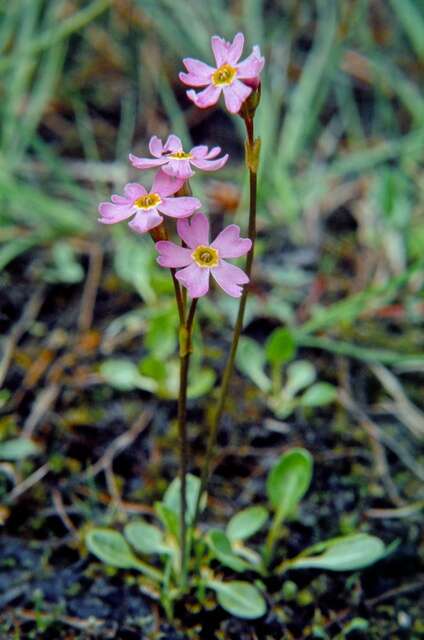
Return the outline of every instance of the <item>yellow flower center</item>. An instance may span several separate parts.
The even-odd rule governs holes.
[[[197,265],[203,268],[210,268],[218,266],[219,262],[219,253],[215,248],[207,246],[199,245],[194,251],[191,256]]]
[[[224,64],[219,68],[212,74],[212,83],[216,86],[225,86],[230,85],[233,81],[237,73],[237,69],[228,64]]]
[[[187,153],[183,151],[179,151],[169,155],[168,157],[175,159],[181,160],[184,159],[188,159],[192,158],[192,154],[191,153]]]
[[[154,208],[161,203],[161,199],[158,193],[151,193],[141,196],[134,201],[134,204],[138,209],[147,210]]]

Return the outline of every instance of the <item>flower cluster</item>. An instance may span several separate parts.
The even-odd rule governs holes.
[[[155,243],[159,255],[157,261],[162,267],[177,269],[176,278],[185,287],[192,298],[202,297],[209,291],[210,274],[227,295],[240,298],[243,285],[248,283],[249,279],[241,269],[227,262],[227,258],[236,258],[246,255],[252,247],[251,239],[241,239],[239,226],[233,224],[226,227],[213,241],[209,242],[209,223],[205,215],[198,212],[202,205],[199,199],[190,195],[191,190],[185,187],[187,181],[195,174],[195,170],[214,171],[221,169],[228,161],[228,154],[220,156],[221,148],[217,146],[210,149],[204,145],[196,146],[186,152],[179,137],[171,134],[164,143],[156,136],[152,137],[149,144],[150,157],[140,157],[130,154],[129,159],[133,167],[142,171],[153,169],[157,170],[150,189],[138,183],[125,184],[123,195],[112,195],[110,202],[103,202],[99,205],[100,223],[113,224],[130,219],[129,226],[136,234],[151,232],[153,237],[168,237],[164,222],[164,216],[177,219],[177,231],[182,247],[165,239]],[[215,68],[195,59],[187,58],[183,61],[188,73],[180,73],[180,79],[184,84],[194,87],[207,87],[198,93],[190,89],[186,94],[198,107],[203,108],[216,104],[222,91],[227,109],[232,113],[238,113],[249,96],[258,89],[264,60],[257,45],[244,61],[239,62],[244,44],[244,36],[239,32],[230,44],[218,36],[212,36],[211,43],[216,63]],[[152,233],[156,227],[163,231],[159,236]]]

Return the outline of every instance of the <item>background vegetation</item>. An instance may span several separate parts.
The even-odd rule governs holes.
[[[227,504],[216,507],[213,518],[225,518],[234,495],[227,458],[243,445],[246,458],[233,468],[236,477],[251,476],[253,482],[237,499],[247,504],[261,488],[255,479],[270,466],[255,459],[255,446],[273,457],[292,442],[306,446],[327,471],[316,479],[317,496],[304,509],[311,519],[327,499],[333,524],[310,520],[306,542],[314,542],[314,527],[332,535],[363,523],[390,541],[400,536],[405,551],[391,580],[369,598],[403,585],[423,584],[418,526],[424,498],[421,444],[424,432],[421,389],[423,368],[424,130],[424,9],[420,0],[179,0],[16,0],[0,4],[0,324],[3,333],[0,366],[0,437],[7,442],[19,436],[33,437],[33,450],[2,452],[1,488],[7,540],[19,540],[16,563],[31,540],[60,546],[68,536],[74,554],[81,528],[95,521],[121,519],[161,495],[177,465],[173,457],[176,334],[171,285],[155,264],[151,241],[131,234],[124,225],[106,230],[96,223],[97,204],[137,175],[126,160],[130,150],[140,155],[150,136],[176,132],[186,143],[220,144],[232,157],[225,170],[211,177],[196,176],[196,187],[219,229],[224,218],[246,224],[246,193],[243,170],[242,125],[219,108],[200,112],[189,103],[177,75],[185,55],[210,60],[210,34],[229,37],[242,29],[250,45],[259,43],[267,59],[257,126],[263,144],[259,196],[260,235],[253,293],[249,302],[247,336],[237,365],[244,378],[235,380],[241,406],[228,408],[220,472],[211,493],[225,493]],[[202,449],[201,417],[226,347],[226,329],[235,314],[234,303],[217,294],[200,304],[199,350],[192,381],[193,471],[200,465]],[[291,391],[285,363],[298,358],[312,363],[321,386],[319,398],[287,406]],[[367,610],[369,638],[400,632],[399,611],[409,616],[405,637],[419,637],[417,610],[397,600],[387,619]],[[18,624],[9,608],[0,619],[11,638],[26,615],[32,625],[52,611],[42,600],[18,604]],[[277,365],[262,347],[271,332],[283,325],[293,345]],[[307,616],[291,637],[310,637],[312,614]],[[144,412],[155,416],[146,436],[144,418],[140,420],[140,389]],[[53,615],[53,623],[76,629],[62,611]],[[339,483],[340,473],[355,497],[350,504]],[[6,584],[2,604],[17,605]],[[6,544],[5,555],[15,557]]]

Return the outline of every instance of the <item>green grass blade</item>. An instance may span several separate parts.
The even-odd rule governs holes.
[[[418,2],[414,2],[413,0],[389,0],[392,7],[399,19],[416,53],[420,60],[424,61],[424,12],[418,8]],[[421,2],[421,7],[423,6]]]
[[[328,86],[329,71],[335,66],[340,54],[340,48],[336,43],[336,11],[334,3],[319,2],[320,16],[314,46],[306,61],[299,81],[292,95],[285,120],[282,128],[279,141],[278,162],[278,167],[285,167],[295,162],[305,143],[307,129],[310,130],[313,124],[314,103],[319,92],[323,90],[323,82]]]

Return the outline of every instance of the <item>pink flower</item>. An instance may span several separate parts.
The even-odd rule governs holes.
[[[168,241],[160,241],[155,244],[159,253],[158,262],[162,267],[181,268],[176,273],[176,277],[188,290],[189,294],[193,299],[203,296],[209,291],[209,280],[211,274],[222,289],[231,296],[240,298],[242,291],[241,285],[249,282],[248,276],[238,267],[225,261],[223,258],[236,258],[247,254],[252,245],[251,239],[240,238],[240,228],[234,224],[227,226],[209,245],[209,222],[205,215],[198,213],[191,219],[191,224],[186,220],[178,220],[177,225],[178,233],[188,248],[182,247]]]
[[[144,170],[157,167],[161,167],[162,171],[171,176],[186,180],[194,175],[191,165],[202,170],[209,171],[214,171],[223,167],[228,159],[228,153],[219,159],[215,159],[217,155],[221,152],[221,148],[217,146],[213,148],[209,151],[207,146],[204,145],[193,147],[189,153],[184,152],[181,140],[175,135],[170,135],[164,146],[160,139],[155,136],[151,138],[149,145],[149,150],[154,159],[142,158],[130,154],[129,158],[133,166],[138,169]]]
[[[170,177],[159,171],[155,177],[151,190],[148,192],[144,186],[136,183],[128,183],[124,189],[124,196],[112,195],[111,202],[102,202],[99,206],[100,222],[104,224],[114,224],[134,216],[133,220],[129,224],[130,228],[137,233],[142,234],[147,232],[161,224],[163,220],[161,213],[174,218],[184,218],[190,216],[201,207],[200,201],[194,197],[170,197],[183,185],[184,181]]]
[[[194,90],[187,91],[187,95],[199,108],[206,108],[217,103],[222,91],[227,109],[232,113],[238,113],[243,103],[254,89],[258,87],[260,80],[260,73],[263,68],[265,60],[261,55],[259,47],[255,46],[250,56],[240,63],[239,61],[244,45],[244,37],[243,33],[237,33],[231,44],[218,36],[212,36],[211,43],[216,63],[216,68],[212,67],[207,64],[192,58],[185,58],[183,62],[188,72],[179,74],[180,79],[184,84],[194,87],[207,87],[197,94]]]

